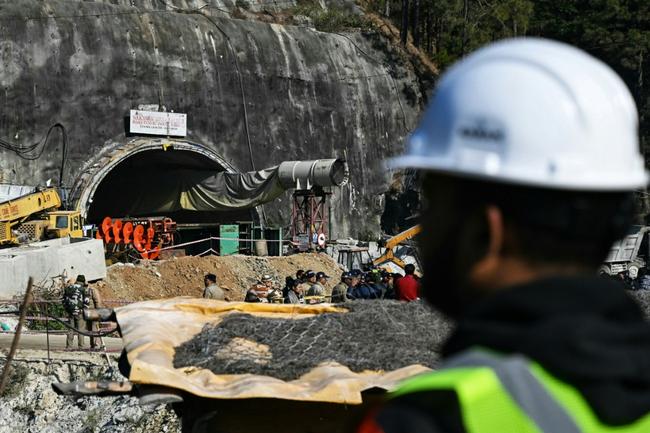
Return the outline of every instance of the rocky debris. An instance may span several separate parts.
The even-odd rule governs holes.
[[[203,288],[203,276],[211,272],[217,276],[219,286],[223,288],[228,299],[232,301],[243,301],[246,292],[264,273],[273,276],[276,286],[283,287],[286,276],[294,276],[297,269],[323,271],[332,277],[327,285],[330,290],[339,280],[341,271],[339,265],[326,254],[310,253],[279,257],[261,257],[237,255],[229,256],[185,257],[161,261],[143,261],[136,265],[113,265],[108,268],[106,279],[97,283],[95,287],[99,289],[104,300],[131,300],[136,301],[178,296],[190,296],[201,297]]]
[[[108,433],[134,432],[132,433],[181,432],[180,420],[169,407],[161,406],[147,410],[139,405],[137,398],[129,396],[105,397],[81,397],[59,396],[52,390],[51,383],[56,382],[70,382],[78,380],[95,380],[106,377],[106,365],[97,354],[94,360],[88,360],[88,353],[77,360],[71,352],[67,359],[52,360],[49,364],[43,359],[21,359],[12,361],[13,373],[11,383],[0,400],[0,433],[28,432],[51,433],[89,432]],[[124,380],[121,376],[114,380]],[[4,367],[4,358],[0,362]]]
[[[248,373],[266,375],[286,380],[294,380],[323,362],[337,362],[357,372],[366,370],[389,371],[414,364],[436,367],[439,356],[438,348],[450,330],[449,323],[422,302],[375,301],[347,302],[344,306],[351,311],[344,313],[329,313],[301,319],[279,319],[240,314],[230,315],[217,325],[206,325],[199,335],[177,348],[174,363],[175,368],[190,366],[206,368],[217,374],[243,374]]]

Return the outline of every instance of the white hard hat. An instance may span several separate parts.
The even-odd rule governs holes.
[[[522,38],[497,42],[477,51],[451,68],[440,80],[432,103],[409,140],[406,154],[389,161],[392,168],[408,167],[510,183],[561,189],[606,191],[629,190],[646,186],[648,179],[638,145],[638,117],[635,104],[625,84],[615,72],[602,62],[569,45],[542,39]]]

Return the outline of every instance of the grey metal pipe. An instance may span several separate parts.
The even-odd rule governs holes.
[[[347,182],[349,174],[347,164],[344,159],[318,159],[320,160],[300,161],[286,161],[281,163],[278,167],[278,174],[280,183],[284,189],[308,190],[315,186],[323,187],[340,186]]]

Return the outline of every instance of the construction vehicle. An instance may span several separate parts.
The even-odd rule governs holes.
[[[636,279],[639,270],[648,266],[648,260],[650,257],[650,243],[647,236],[650,232],[650,226],[633,226],[631,231],[627,236],[613,244],[608,255],[603,264],[599,267],[599,272],[611,275],[615,275],[626,271],[631,279]]]
[[[131,218],[113,219],[109,217],[105,217],[95,237],[104,241],[106,258],[112,261],[129,261],[141,258],[152,260],[158,258],[162,248],[173,246],[177,225],[172,219],[165,217]]]
[[[0,203],[0,245],[15,245],[55,238],[70,237],[82,237],[82,220],[79,211],[70,211],[58,210],[61,206],[61,200],[56,188],[46,188]]]
[[[387,262],[392,262],[404,270],[405,265],[404,261],[395,255],[395,247],[406,244],[421,231],[421,225],[416,225],[396,235],[385,240],[380,246],[385,248],[384,254],[372,261],[372,266],[378,266]],[[416,260],[419,262],[416,249],[412,248],[410,254],[415,256]]]

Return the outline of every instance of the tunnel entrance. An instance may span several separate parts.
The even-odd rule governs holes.
[[[252,227],[259,219],[256,209],[229,211],[195,211],[180,209],[174,206],[182,189],[180,180],[183,173],[201,171],[208,173],[235,172],[234,168],[212,151],[201,145],[185,141],[173,140],[144,139],[140,138],[107,148],[88,163],[77,180],[75,193],[72,197],[88,224],[93,225],[99,229],[105,217],[114,219],[157,217],[168,217],[177,223],[174,245],[212,237],[220,237],[220,227],[225,224],[242,224]],[[219,251],[219,241],[211,241],[185,247],[186,254],[198,254],[210,249]]]
[[[177,199],[175,195],[179,192],[178,181],[184,170],[206,170],[220,172],[226,170],[215,161],[200,153],[181,150],[166,151],[159,149],[140,152],[127,158],[116,166],[101,180],[90,202],[86,219],[89,223],[100,224],[106,215],[112,218],[163,216],[169,217],[181,225],[209,225],[253,220],[253,214],[250,210],[236,211],[209,211],[167,210],[171,201]]]

